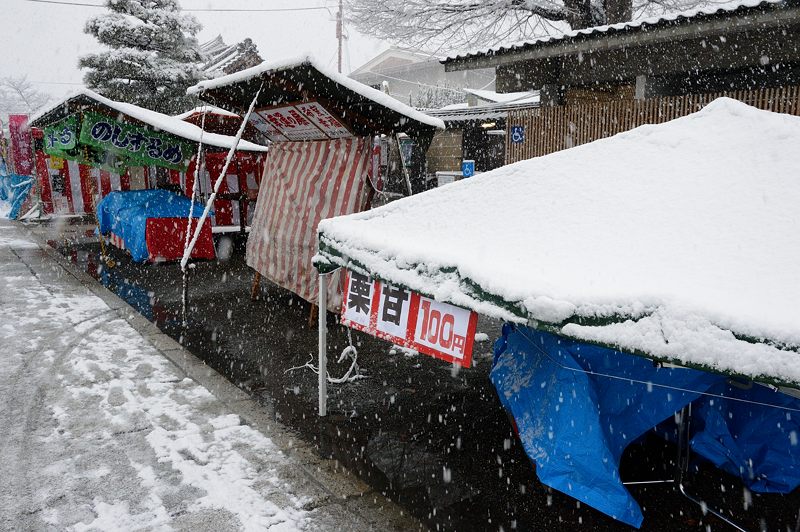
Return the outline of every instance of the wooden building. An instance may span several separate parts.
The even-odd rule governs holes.
[[[798,86],[800,82],[800,2],[796,0],[751,0],[732,6],[694,10],[672,15],[573,31],[558,35],[451,57],[443,61],[448,71],[496,67],[498,91],[540,90],[542,108],[509,116],[508,128],[523,126],[526,132],[524,142],[508,145],[506,163],[537,156],[612,135],[646,123],[656,123],[694,112],[717,96],[731,96],[758,107],[775,111],[800,114]]]

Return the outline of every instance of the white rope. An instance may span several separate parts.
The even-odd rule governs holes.
[[[345,347],[336,363],[341,363],[348,358],[352,359],[351,365],[345,374],[339,378],[334,378],[327,374],[327,382],[334,384],[340,384],[366,378],[366,376],[360,373],[360,369],[357,362],[357,350],[352,341],[351,329],[347,328],[348,341],[349,346]],[[313,358],[313,353],[308,362],[300,366],[293,367],[286,370],[285,374],[295,370],[306,368],[319,375],[319,369],[312,364]]]
[[[263,87],[263,82],[255,95],[244,117],[227,156],[223,167],[214,185],[212,194],[209,197],[202,215],[199,220],[192,239],[188,247],[185,248],[181,264],[182,269],[185,267],[200,235],[201,230],[205,221],[207,218],[222,182],[226,175],[229,166],[240,141],[258,98]]]
[[[695,390],[647,381],[638,380],[628,377],[624,377],[571,367],[565,365],[551,357],[550,354],[538,346],[532,339],[528,338],[522,330],[517,329],[524,338],[537,350],[553,362],[562,368],[579,373],[625,381],[644,385],[649,387],[653,386],[667,389],[734,401],[796,412],[800,412],[800,409],[790,407],[755,401]]]

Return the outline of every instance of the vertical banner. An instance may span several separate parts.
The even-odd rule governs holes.
[[[467,368],[471,366],[473,344],[477,325],[477,313],[450,304],[437,301],[414,292],[379,281],[355,272],[347,271],[342,309],[342,323],[347,326],[420,352]]]
[[[34,164],[32,154],[32,144],[31,131],[28,125],[28,115],[13,114],[9,116],[9,132],[11,147],[11,158],[13,162],[14,172],[20,175],[32,176],[34,171]]]
[[[0,175],[7,175],[11,173],[10,163],[8,157],[7,142],[4,133],[2,120],[0,120]]]

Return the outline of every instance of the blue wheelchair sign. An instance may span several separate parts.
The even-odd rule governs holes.
[[[462,177],[466,178],[471,177],[475,174],[475,160],[463,160],[461,168],[462,168]]]
[[[523,143],[525,140],[525,130],[524,126],[511,126],[511,143]]]

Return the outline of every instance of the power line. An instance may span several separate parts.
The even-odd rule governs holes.
[[[280,8],[251,8],[253,9],[242,8],[181,8],[182,11],[203,12],[292,12],[301,11],[324,10],[330,12],[330,8],[322,6],[314,7]],[[105,8],[106,6],[102,4],[98,4],[57,0],[23,0],[28,2],[60,5]]]
[[[300,11],[323,10],[330,12],[330,8],[322,6],[316,7],[283,8],[248,9],[228,8],[182,8],[183,11],[202,12],[289,12]]]

